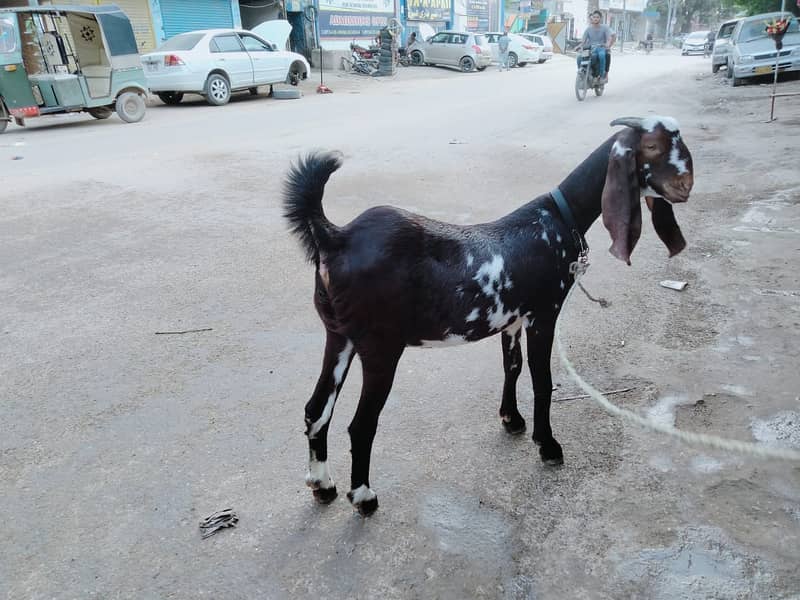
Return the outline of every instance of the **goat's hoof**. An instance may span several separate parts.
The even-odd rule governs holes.
[[[332,502],[338,495],[336,486],[329,488],[323,488],[319,487],[312,490],[313,495],[316,501],[321,504],[328,504]]]
[[[518,435],[524,433],[526,429],[525,419],[518,415],[505,415],[501,417],[501,421],[507,433],[513,435]]]
[[[548,465],[555,466],[564,464],[563,452],[561,446],[552,436],[549,440],[544,441],[540,441],[533,437],[534,442],[539,445],[539,452],[541,460]]]
[[[377,495],[370,488],[365,485],[359,487],[348,492],[347,496],[351,503],[358,511],[363,516],[368,516],[374,513],[378,507]]]

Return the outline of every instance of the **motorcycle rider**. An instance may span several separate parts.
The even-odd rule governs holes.
[[[601,24],[602,14],[599,10],[595,10],[590,15],[590,25],[584,33],[581,43],[580,48],[592,48],[592,60],[596,58],[598,65],[598,71],[603,79],[602,83],[605,84],[608,80],[608,70],[610,67],[608,52],[613,46],[616,41],[616,34],[608,25]],[[580,67],[581,58],[579,54],[578,59],[578,66]]]

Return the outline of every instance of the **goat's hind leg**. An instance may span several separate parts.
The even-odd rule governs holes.
[[[526,428],[525,420],[518,411],[516,393],[516,384],[522,369],[522,356],[520,340],[522,330],[518,330],[514,333],[502,332],[501,337],[504,373],[505,373],[501,406],[499,412],[503,426],[508,433],[514,435],[523,433]]]
[[[348,339],[328,330],[322,370],[313,394],[305,408],[306,435],[309,443],[309,465],[305,483],[312,489],[317,502],[328,504],[337,497],[336,487],[330,472],[327,460],[327,434],[335,403],[353,358],[353,344]]]
[[[532,439],[539,447],[540,457],[545,464],[556,465],[563,464],[563,452],[560,445],[553,436],[550,421],[550,412],[552,393],[551,357],[556,315],[549,319],[536,319],[534,325],[526,329],[528,362],[533,382],[534,400],[534,428]]]

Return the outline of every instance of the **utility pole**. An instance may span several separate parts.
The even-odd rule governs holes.
[[[627,21],[626,0],[623,0],[622,25],[621,33],[620,38],[620,53],[622,53],[624,49],[624,43],[627,31]]]

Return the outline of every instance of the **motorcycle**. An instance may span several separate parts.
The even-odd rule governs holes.
[[[580,59],[575,84],[575,94],[579,102],[585,99],[588,89],[593,88],[596,96],[602,96],[605,85],[605,73],[598,73],[598,60],[593,50],[598,46],[594,46],[590,48],[581,50]],[[609,61],[610,57],[610,50],[606,49],[606,60]]]

